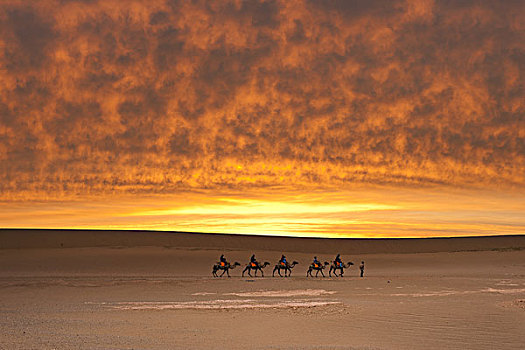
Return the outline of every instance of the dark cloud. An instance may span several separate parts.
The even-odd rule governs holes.
[[[46,19],[29,6],[22,8],[6,8],[6,19],[3,31],[8,39],[4,55],[7,61],[6,68],[11,69],[32,68],[40,68],[47,60],[47,48],[51,45],[55,35],[53,28],[53,24]]]
[[[366,16],[389,17],[394,16],[400,12],[404,2],[397,0],[372,0],[368,1],[352,0],[331,0],[323,1],[309,0],[308,3],[315,8],[312,12],[321,11],[327,11],[332,13],[341,15],[345,20],[360,19]]]
[[[222,1],[136,1],[126,4],[116,1],[46,1],[26,3],[12,0],[0,4],[0,72],[2,80],[0,87],[0,190],[14,197],[31,190],[35,197],[55,191],[60,195],[122,191],[167,192],[193,188],[216,188],[280,186],[349,187],[361,184],[392,184],[398,186],[445,185],[450,186],[509,187],[524,186],[525,148],[525,93],[524,89],[525,47],[523,20],[525,5],[522,1]]]

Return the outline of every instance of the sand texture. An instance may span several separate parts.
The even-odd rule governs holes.
[[[192,247],[113,247],[0,249],[0,349],[426,349],[523,349],[525,341],[525,251],[518,248],[477,251],[396,254],[375,253],[342,255],[344,261],[366,261],[365,278],[360,278],[357,266],[350,267],[343,278],[306,278],[305,273],[313,254],[300,252],[301,240],[294,251],[284,251],[288,258],[299,262],[290,278],[271,277],[272,270],[282,251],[260,249],[220,249]],[[212,278],[210,269],[221,253],[243,265],[231,271],[232,278]],[[240,278],[242,269],[253,252],[259,260],[272,262],[265,270],[266,278]],[[317,255],[321,261],[333,259],[335,252]],[[263,247],[269,243],[259,237]]]

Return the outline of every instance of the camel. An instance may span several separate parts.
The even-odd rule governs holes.
[[[316,276],[317,278],[320,271],[321,273],[321,274],[324,278],[325,276],[323,272],[323,269],[325,269],[325,267],[329,265],[329,262],[325,262],[322,264],[312,264],[310,265],[306,275],[308,278],[308,276],[313,277],[312,275],[312,271],[315,270],[316,272],[315,278]]]
[[[234,264],[226,263],[223,265],[219,264],[221,263],[216,263],[213,267],[212,273],[214,277],[222,277],[226,272],[227,276],[227,277],[231,277],[229,274],[229,270],[232,269],[233,269],[238,266],[240,266],[240,264],[241,263],[237,262],[232,263]],[[216,272],[220,270],[223,270],[222,274],[219,276]]]
[[[276,264],[273,271],[272,276],[273,277],[275,277],[275,272],[277,271],[280,277],[283,277],[281,274],[281,269],[284,269],[284,277],[290,277],[293,267],[299,263],[297,261],[293,261],[292,264],[287,263],[284,265],[280,263]]]
[[[344,271],[344,269],[348,268],[353,265],[355,265],[351,262],[348,262],[348,264],[341,263],[340,265],[336,265],[335,262],[331,264],[329,272],[329,276],[331,277],[332,271],[336,277],[343,277]],[[337,270],[340,270],[340,275],[337,275]]]
[[[263,269],[270,264],[269,262],[265,262],[261,265],[259,262],[255,263],[249,262],[245,268],[242,273],[242,277],[244,277],[244,273],[247,271],[249,276],[252,277],[253,277],[251,274],[251,270],[255,270],[255,278],[258,270],[261,271],[262,277],[264,277]]]

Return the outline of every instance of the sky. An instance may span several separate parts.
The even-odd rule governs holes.
[[[415,237],[525,234],[525,1],[516,0],[365,0],[254,0],[250,1],[102,0],[0,0],[0,227],[55,228],[142,229],[326,237]]]

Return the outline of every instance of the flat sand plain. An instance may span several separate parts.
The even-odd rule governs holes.
[[[426,349],[523,349],[525,342],[525,253],[521,237],[515,246],[505,249],[455,252],[452,245],[448,252],[391,254],[355,253],[342,256],[344,261],[366,262],[365,278],[360,278],[357,266],[349,268],[343,278],[307,278],[305,274],[312,257],[311,246],[301,248],[299,240],[293,252],[272,250],[211,248],[187,247],[97,247],[0,249],[0,348],[5,349]],[[212,278],[211,267],[223,252],[229,260],[245,264],[253,252],[259,260],[273,263],[265,271],[266,277],[240,278],[242,267],[231,271],[232,278]],[[290,278],[271,277],[272,268],[282,253],[299,262]],[[333,260],[335,252],[318,254],[319,260]],[[266,246],[268,238],[260,237],[261,245]]]

